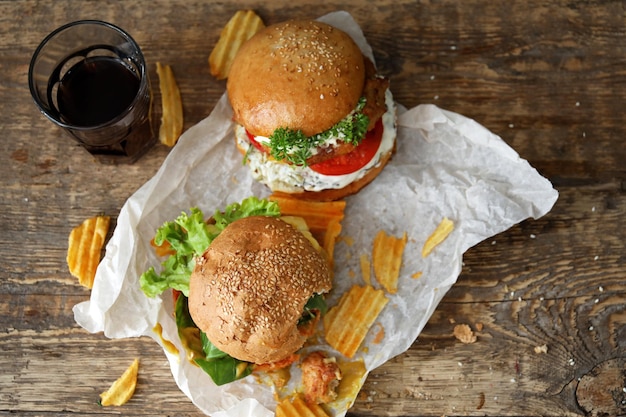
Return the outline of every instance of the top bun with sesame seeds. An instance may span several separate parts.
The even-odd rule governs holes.
[[[287,193],[300,198],[316,200],[335,200],[356,192],[373,180],[386,164],[395,149],[396,129],[396,109],[389,88],[389,79],[379,75],[373,63],[346,32],[323,22],[310,20],[291,20],[268,26],[260,31],[242,45],[234,59],[227,79],[227,92],[233,111],[236,145],[245,158],[254,178],[268,186],[272,191]]]
[[[195,323],[218,349],[239,360],[259,364],[272,363],[284,359],[302,347],[308,336],[297,327],[307,301],[316,294],[321,294],[330,290],[332,283],[331,271],[325,258],[301,232],[282,220],[270,217],[254,216],[237,220],[225,228],[198,260],[190,279],[189,296],[189,312]]]
[[[230,101],[234,111],[234,119],[253,135],[269,137],[277,128],[284,127],[300,130],[308,136],[327,130],[342,119],[355,108],[362,94],[365,77],[365,67],[363,54],[351,37],[344,32],[321,22],[305,20],[301,21],[289,21],[269,26],[244,43],[237,54],[229,73],[227,87]]]

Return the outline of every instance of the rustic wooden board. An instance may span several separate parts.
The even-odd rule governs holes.
[[[158,145],[135,165],[120,167],[99,165],[35,111],[26,82],[30,56],[41,39],[58,25],[81,18],[102,18],[126,28],[142,46],[155,80],[155,62],[172,64],[183,96],[186,129],[207,117],[226,86],[209,75],[207,58],[222,26],[238,8],[255,8],[267,23],[294,17],[314,17],[337,9],[349,10],[360,24],[372,46],[381,72],[390,77],[395,99],[407,107],[429,102],[473,118],[498,134],[553,183],[561,195],[552,212],[538,220],[530,219],[467,251],[459,282],[450,290],[411,349],[372,372],[350,414],[354,416],[528,415],[569,416],[626,415],[626,247],[626,158],[624,112],[626,97],[626,28],[623,1],[389,1],[277,1],[264,4],[242,0],[228,2],[167,0],[127,2],[0,0],[0,129],[1,135],[0,202],[0,416],[145,415],[194,416],[202,415],[176,387],[161,349],[149,339],[111,340],[85,332],[74,323],[71,308],[89,296],[66,271],[65,256],[68,232],[87,217],[104,212],[115,219],[125,200],[157,171],[169,149]],[[122,408],[100,408],[97,397],[137,356],[142,360],[137,394]],[[478,334],[475,344],[462,344],[452,336],[454,324],[469,324]],[[537,353],[534,349],[545,345],[547,352]]]

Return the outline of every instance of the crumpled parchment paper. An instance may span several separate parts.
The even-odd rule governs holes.
[[[425,325],[442,298],[460,274],[463,253],[472,246],[528,218],[539,218],[551,209],[558,196],[552,185],[497,136],[473,120],[431,105],[421,105],[408,110],[399,105],[397,150],[392,160],[374,182],[348,199],[342,235],[350,239],[341,239],[336,248],[334,288],[328,299],[331,306],[352,284],[361,283],[359,260],[360,254],[371,254],[372,239],[380,229],[400,237],[405,231],[408,236],[397,294],[386,294],[390,300],[377,321],[384,329],[385,338],[375,344],[370,334],[355,359],[362,358],[368,372],[409,348]],[[173,303],[168,293],[153,299],[147,298],[139,288],[138,278],[148,267],[161,265],[149,242],[160,225],[196,205],[207,214],[252,195],[266,197],[270,191],[253,180],[234,145],[230,106],[225,93],[208,117],[184,133],[157,173],[127,200],[119,214],[116,229],[106,247],[106,254],[98,269],[90,300],[74,306],[75,322],[90,332],[103,332],[109,339],[149,336],[163,347],[178,387],[205,413],[216,417],[243,416],[273,416],[275,401],[271,388],[251,377],[217,388],[206,374],[187,360],[172,317]],[[320,18],[349,33],[371,58],[372,52],[359,27],[347,12],[335,12]],[[421,256],[421,246],[443,217],[454,220],[455,230],[427,259]],[[354,399],[336,405],[335,415],[343,416]],[[164,339],[176,344],[178,353],[166,348]],[[155,334],[156,323],[162,325],[162,335]],[[410,277],[417,272],[423,272],[419,279]]]

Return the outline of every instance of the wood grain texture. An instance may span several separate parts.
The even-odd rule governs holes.
[[[175,385],[163,352],[150,339],[110,340],[84,331],[75,324],[71,308],[90,294],[69,275],[65,261],[68,232],[88,216],[104,213],[115,219],[126,199],[158,170],[169,149],[158,145],[136,164],[122,168],[97,164],[36,111],[27,88],[27,73],[31,54],[46,33],[71,20],[95,18],[111,21],[128,30],[142,47],[154,79],[156,61],[172,65],[183,99],[186,129],[207,117],[224,91],[225,83],[209,76],[208,57],[221,28],[237,9],[254,8],[268,24],[294,17],[315,17],[341,8],[353,14],[371,44],[381,72],[389,77],[396,101],[408,107],[428,102],[473,118],[503,138],[555,185],[561,195],[552,212],[538,220],[528,220],[467,251],[462,272],[410,350],[371,372],[350,416],[626,416],[626,227],[626,157],[624,117],[626,98],[626,31],[624,1],[454,0],[390,1],[253,1],[143,0],[131,2],[0,0],[0,260],[0,416],[107,416],[198,416],[202,415]],[[122,408],[99,408],[97,398],[137,356],[141,361],[136,395]],[[469,324],[477,334],[477,342],[464,345],[453,337],[454,325]]]

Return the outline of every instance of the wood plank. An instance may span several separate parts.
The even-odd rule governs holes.
[[[226,86],[209,75],[207,59],[223,25],[237,9],[253,6],[268,24],[294,17],[313,17],[342,8],[351,12],[371,43],[380,71],[390,78],[395,100],[408,107],[428,102],[472,118],[499,135],[552,182],[561,194],[552,212],[540,220],[528,220],[468,250],[460,278],[443,300],[412,348],[371,373],[349,416],[534,415],[626,415],[623,371],[626,360],[626,300],[625,273],[626,158],[624,112],[626,97],[626,30],[622,0],[564,1],[407,0],[393,1],[277,1],[264,3],[164,0],[101,3],[93,2],[17,0],[0,2],[0,135],[0,347],[0,416],[147,415],[202,416],[175,385],[162,350],[150,339],[112,340],[85,332],[74,323],[71,307],[90,295],[66,270],[65,253],[69,231],[87,217],[104,212],[115,220],[127,197],[155,174],[169,150],[159,144],[136,164],[122,168],[97,164],[35,110],[26,83],[29,57],[43,37],[61,24],[84,17],[108,20],[130,31],[145,52],[153,82],[157,60],[172,65],[182,92],[186,129],[208,116]],[[141,358],[138,392],[123,409],[98,407],[98,394],[120,375],[135,356]],[[469,324],[477,333],[477,342],[466,345],[453,338],[454,325]],[[547,353],[536,353],[534,348],[546,345]]]

